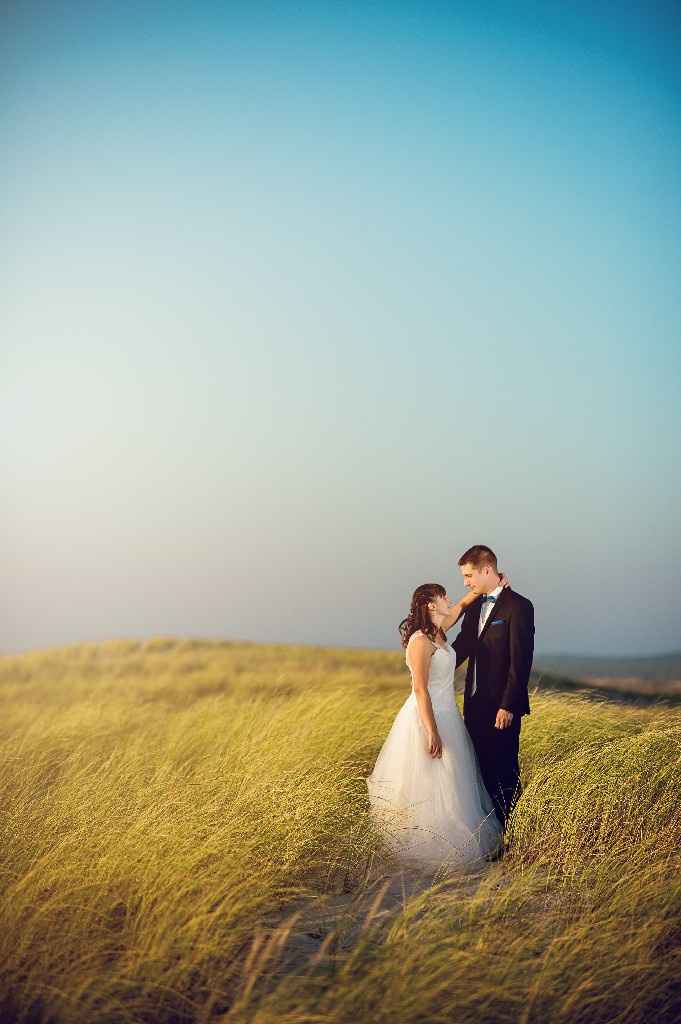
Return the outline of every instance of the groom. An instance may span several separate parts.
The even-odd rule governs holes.
[[[518,760],[521,715],[530,713],[528,685],[534,650],[534,609],[531,602],[508,587],[502,587],[495,553],[488,546],[476,545],[467,550],[458,561],[465,585],[479,597],[466,608],[459,634],[453,643],[457,667],[468,658],[464,699],[464,720],[471,737],[480,765],[483,781],[494,803],[497,815],[504,829],[521,790]]]

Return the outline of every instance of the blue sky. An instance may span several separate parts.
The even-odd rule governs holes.
[[[461,593],[457,557],[472,542],[492,545],[515,588],[535,601],[538,651],[635,654],[678,649],[681,617],[674,596],[680,566],[681,262],[679,4],[529,4],[151,3],[16,3],[5,10],[0,53],[3,139],[3,293],[0,297],[4,597],[1,652],[122,636],[165,634],[393,647],[414,586],[434,579]]]

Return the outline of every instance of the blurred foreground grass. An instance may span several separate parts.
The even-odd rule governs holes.
[[[0,931],[0,1020],[5,1021],[146,1024],[222,1021],[242,1024],[468,1022],[666,1022],[681,1014],[681,711],[671,707],[632,707],[560,692],[536,692],[520,738],[524,792],[514,816],[509,855],[474,876],[436,877],[388,905],[393,871],[370,824],[364,781],[410,684],[401,653],[156,638],[146,642],[112,641],[0,658],[2,839],[2,927]]]

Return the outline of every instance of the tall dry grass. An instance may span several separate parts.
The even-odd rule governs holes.
[[[312,1022],[535,1021],[606,1022],[671,1021],[681,1008],[681,897],[679,795],[681,768],[681,714],[677,709],[628,707],[560,693],[536,693],[521,739],[524,792],[513,819],[509,855],[474,878],[436,878],[428,888],[385,912],[376,880],[390,868],[368,814],[364,781],[409,683],[400,653],[160,639],[77,646],[0,659],[3,926],[0,930],[0,1016],[3,1021],[102,1022]],[[344,909],[336,923],[310,927],[310,913],[331,899]]]

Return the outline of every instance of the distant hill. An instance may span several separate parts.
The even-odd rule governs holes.
[[[625,657],[551,654],[535,655],[534,669],[575,679],[598,679],[632,678],[661,683],[681,681],[681,650],[656,656],[636,657]]]
[[[533,665],[532,680],[538,687],[553,689],[577,689],[588,690],[594,694],[623,700],[626,696],[648,700],[663,700],[681,703],[681,651],[663,655],[634,658],[562,655],[537,655]]]

